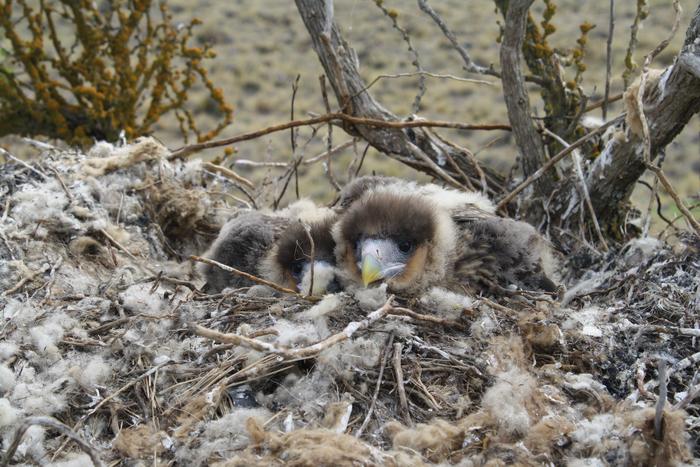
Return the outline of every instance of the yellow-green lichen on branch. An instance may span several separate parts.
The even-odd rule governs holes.
[[[183,27],[175,25],[165,3],[156,4],[151,0],[134,0],[127,3],[114,0],[99,8],[90,0],[41,0],[31,7],[27,0],[0,0],[0,33],[8,55],[0,65],[0,136],[9,134],[40,135],[62,139],[71,144],[88,145],[95,139],[116,140],[123,130],[128,139],[150,133],[155,123],[165,114],[174,113],[180,123],[180,129],[185,139],[192,134],[200,141],[213,138],[232,121],[233,109],[226,103],[222,91],[213,84],[203,63],[215,55],[208,45],[192,47],[193,28],[201,22],[195,19]],[[209,131],[200,130],[188,105],[189,91],[196,86],[203,86],[222,119]]]

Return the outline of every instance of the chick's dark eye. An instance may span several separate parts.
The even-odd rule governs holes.
[[[292,272],[294,275],[298,275],[302,273],[303,269],[303,264],[300,262],[297,262],[293,263],[291,268]]]
[[[402,241],[398,243],[398,247],[401,252],[403,253],[407,253],[411,251],[413,244],[409,241]]]

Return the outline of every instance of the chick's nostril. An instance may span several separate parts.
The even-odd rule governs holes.
[[[336,277],[328,284],[327,289],[326,289],[328,293],[336,293],[340,291],[341,289],[340,285]]]

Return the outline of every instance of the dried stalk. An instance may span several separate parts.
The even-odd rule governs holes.
[[[612,67],[612,46],[615,21],[615,0],[610,0],[609,13],[609,22],[608,35],[606,43],[606,77],[604,95],[602,103],[602,119],[607,120],[607,109],[609,102]]]
[[[191,260],[215,266],[236,275],[238,275],[256,283],[267,286],[275,290],[308,300],[313,301],[317,301],[321,298],[301,294],[291,289],[279,285],[275,283],[258,277],[248,273],[210,259],[192,255],[190,258]]]
[[[579,180],[581,188],[581,192],[583,196],[600,243],[602,245],[605,252],[609,251],[609,248],[601,230],[595,211],[591,202],[585,177],[581,164],[581,158],[578,150],[574,149],[572,152],[572,157],[576,174]],[[566,141],[543,126],[542,131],[546,134],[555,139],[566,149],[570,146]]]
[[[686,218],[692,228],[700,235],[700,225],[685,205],[676,192],[660,167],[651,161],[651,142],[649,126],[644,110],[644,105],[643,100],[648,72],[648,68],[655,57],[668,46],[678,29],[680,23],[681,9],[679,4],[679,0],[674,0],[673,5],[675,12],[675,17],[673,26],[669,36],[660,43],[645,57],[640,83],[639,89],[636,95],[636,104],[642,128],[643,160],[646,167],[653,172],[666,191],[673,199],[675,203],[681,212]]]
[[[380,367],[371,403],[362,424],[355,434],[355,437],[359,438],[367,427],[373,413],[380,390],[384,372],[389,351],[392,347],[394,336],[395,335],[391,334],[382,352]]]
[[[168,155],[166,159],[183,158],[196,152],[217,147],[228,146],[243,141],[255,139],[268,134],[302,126],[308,126],[337,120],[356,125],[364,125],[381,128],[388,128],[397,129],[430,127],[449,128],[463,130],[479,130],[490,131],[501,130],[510,131],[512,126],[505,124],[489,124],[475,125],[456,122],[428,120],[400,121],[392,121],[370,118],[357,117],[341,112],[334,112],[307,119],[287,122],[222,140],[214,140],[185,146],[173,151]]]
[[[403,347],[401,343],[394,343],[393,364],[400,406],[408,426],[413,424],[410,416],[404,383],[404,379],[401,361],[402,351]]]
[[[8,466],[21,442],[22,438],[29,427],[36,425],[52,428],[67,437],[76,442],[83,452],[85,452],[90,458],[95,467],[104,467],[105,465],[100,458],[97,450],[83,439],[71,428],[52,417],[38,416],[33,416],[25,419],[16,430],[12,441],[4,456],[0,465],[2,467]]]
[[[350,323],[341,331],[321,341],[303,348],[294,349],[282,348],[269,343],[234,334],[223,333],[195,324],[191,325],[191,329],[198,335],[222,343],[244,346],[259,351],[277,355],[285,359],[302,359],[313,358],[323,351],[352,337],[357,331],[365,329],[377,321],[385,317],[393,308],[391,304],[395,296],[391,295],[382,307],[368,314],[364,320]]]
[[[253,189],[255,188],[254,184],[249,180],[230,169],[210,162],[203,162],[203,167],[213,172],[218,173],[237,182],[241,183],[247,186],[248,188]]]
[[[609,127],[617,124],[624,119],[625,114],[623,114],[607,122],[588,134],[580,138],[561,151],[531,175],[501,200],[497,206],[497,210],[503,209],[521,192],[536,180],[544,173],[573,151],[581,146],[592,138],[605,132]]]

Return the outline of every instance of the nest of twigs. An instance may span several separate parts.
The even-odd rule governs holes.
[[[221,224],[238,209],[226,195],[232,182],[195,162],[167,161],[167,151],[151,139],[123,147],[100,144],[87,153],[48,150],[37,163],[10,162],[0,168],[0,307],[3,321],[0,325],[0,464],[114,465],[137,461],[163,465],[370,465],[471,464],[670,465],[693,461],[698,430],[697,380],[700,241],[689,236],[672,248],[653,239],[637,240],[604,256],[592,251],[591,271],[565,271],[567,291],[558,297],[515,294],[501,298],[467,297],[436,288],[419,299],[388,296],[383,288],[311,298],[265,293],[258,286],[207,296],[188,256],[203,252]]]

